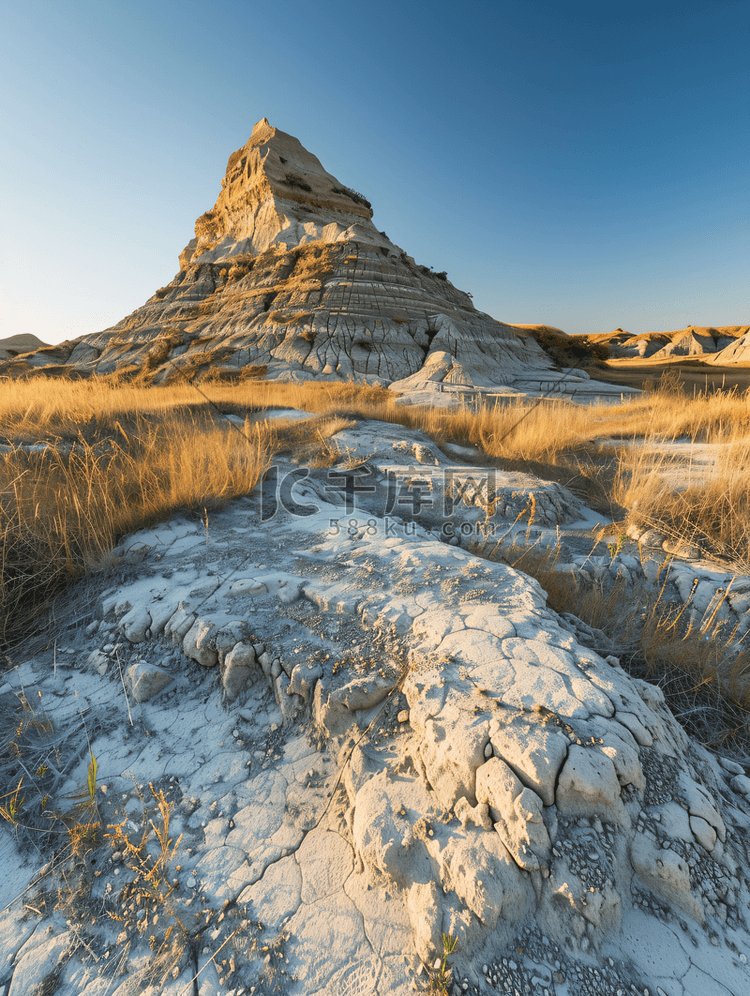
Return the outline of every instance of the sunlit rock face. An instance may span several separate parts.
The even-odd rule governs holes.
[[[372,207],[363,196],[341,184],[295,138],[271,126],[265,118],[257,123],[247,144],[230,156],[216,204],[196,221],[195,235],[180,255],[180,270],[175,279],[129,316],[103,333],[63,345],[68,355],[36,357],[34,365],[74,364],[82,375],[140,368],[158,383],[183,375],[196,378],[237,374],[286,379],[346,379],[387,384],[419,373],[432,351],[443,354],[446,381],[471,386],[508,385],[519,375],[551,370],[551,362],[535,342],[474,308],[470,295],[455,288],[446,277],[419,265],[372,224]],[[435,382],[436,364],[429,364],[427,381]]]
[[[264,118],[256,124],[246,145],[230,156],[215,206],[196,221],[194,238],[180,256],[182,270],[203,255],[205,262],[224,258],[227,254],[250,253],[255,255],[275,245],[287,250],[311,241],[329,243],[353,240],[379,245],[393,245],[373,226],[371,205],[363,196],[344,186],[323,168],[319,160],[305,149],[297,139],[274,128]]]
[[[709,361],[719,365],[726,363],[745,363],[750,362],[750,328],[746,327],[741,329],[740,334],[728,341]]]
[[[723,336],[715,329],[709,329],[707,334],[701,334],[694,330],[690,330],[683,335],[677,335],[659,351],[653,354],[655,357],[680,356],[702,356],[715,353],[735,346],[738,340],[730,336]]]

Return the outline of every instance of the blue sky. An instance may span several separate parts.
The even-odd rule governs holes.
[[[138,306],[178,271],[177,255],[192,236],[195,219],[214,204],[230,152],[243,145],[261,116],[300,139],[340,181],[362,192],[374,205],[374,223],[420,262],[445,271],[455,285],[473,293],[476,306],[503,321],[553,324],[571,333],[609,331],[619,326],[635,333],[688,325],[749,324],[750,4],[743,0],[619,4],[498,0],[492,3],[356,2],[132,0],[128,3],[27,1],[5,7],[0,45],[0,204],[3,232],[0,261],[0,338],[26,331],[50,343],[106,328]]]

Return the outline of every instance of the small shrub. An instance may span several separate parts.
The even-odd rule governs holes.
[[[312,192],[312,187],[308,184],[300,177],[294,174],[288,173],[285,176],[285,182],[288,186],[306,191],[307,192]]]
[[[25,797],[20,794],[23,783],[23,775],[14,789],[0,796],[0,800],[5,800],[0,807],[0,815],[15,827],[17,827],[23,808]]]
[[[448,959],[456,950],[458,939],[443,932],[442,939],[443,950],[442,955],[428,971],[429,979],[425,992],[437,994],[441,996],[450,996],[451,987],[452,970],[448,965]]]
[[[350,188],[341,186],[343,187],[334,187],[332,192],[348,197],[357,203],[362,205],[371,210],[373,205],[362,195],[356,191]]]

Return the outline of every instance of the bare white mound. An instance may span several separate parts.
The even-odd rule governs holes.
[[[435,348],[435,340],[432,348],[420,370],[406,378],[393,382],[389,387],[394,391],[401,393],[448,388],[494,388],[498,383],[492,378],[486,355],[479,352],[472,356],[469,350],[462,350],[465,362],[459,362],[452,352]],[[442,332],[444,325],[450,326],[445,316],[437,316],[436,324],[440,324]],[[444,340],[449,336],[441,336],[437,344]],[[446,345],[454,345],[455,339],[451,342],[445,342]]]
[[[656,352],[651,354],[652,358],[675,356],[701,356],[715,353],[717,349],[717,342],[711,335],[701,335],[694,331],[689,331],[675,339]]]
[[[432,348],[420,370],[408,377],[392,382],[388,388],[399,395],[399,404],[455,406],[481,399],[488,401],[517,398],[524,396],[541,397],[585,403],[619,402],[640,392],[629,388],[592,381],[585,371],[569,367],[560,369],[520,367],[512,368],[502,356],[502,346],[498,343],[494,350],[490,343],[479,347],[455,327],[445,315],[435,317],[435,326],[439,330],[432,342]],[[503,373],[507,378],[503,384],[498,379]]]
[[[116,551],[118,567],[55,613],[55,638],[15,648],[16,667],[0,686],[0,703],[24,765],[29,822],[62,830],[56,838],[0,823],[5,875],[0,883],[0,983],[11,996],[53,990],[60,996],[182,996],[186,993],[306,996],[406,996],[440,973],[445,937],[456,943],[447,991],[453,994],[737,996],[748,992],[750,780],[738,763],[717,758],[691,741],[667,709],[660,689],[637,679],[587,645],[593,631],[550,610],[539,584],[509,567],[481,559],[458,544],[493,528],[495,536],[510,530],[534,500],[536,537],[581,517],[582,506],[560,485],[450,462],[423,434],[368,421],[333,437],[342,459],[326,470],[282,462],[270,470],[260,492],[200,521],[180,518],[125,538]],[[112,836],[71,852],[66,831],[49,819],[58,806],[72,825],[93,808],[71,809],[81,788]],[[8,786],[24,775],[16,751],[5,752],[1,762]],[[40,815],[35,785],[47,795]],[[92,754],[99,770],[91,789]]]
[[[720,365],[727,363],[750,363],[750,330],[737,339],[730,342],[721,349],[711,358],[710,362]]]

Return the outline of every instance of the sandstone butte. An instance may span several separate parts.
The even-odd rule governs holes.
[[[482,387],[517,385],[516,389],[540,387],[540,377],[551,384],[571,377],[556,369],[528,331],[498,322],[475,308],[469,294],[455,288],[445,275],[419,265],[373,224],[371,203],[338,181],[297,139],[275,128],[264,118],[257,123],[248,142],[230,156],[217,201],[195,224],[195,236],[180,254],[180,272],[137,310],[106,331],[7,359],[0,367],[0,373],[17,377],[36,367],[48,374],[74,369],[77,376],[139,370],[155,384],[181,377],[262,377],[268,379],[340,379],[387,385],[410,377],[408,387],[446,383]],[[585,375],[576,374],[572,381],[586,381]]]

